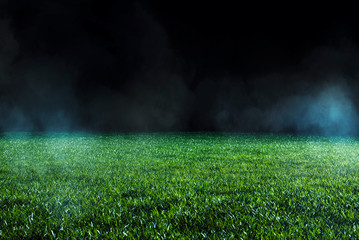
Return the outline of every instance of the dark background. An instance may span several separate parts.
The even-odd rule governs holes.
[[[103,132],[152,131],[225,131],[248,132],[276,132],[333,135],[357,135],[359,123],[359,68],[359,31],[354,7],[348,6],[307,4],[303,2],[277,3],[254,2],[250,4],[239,1],[211,3],[198,1],[163,1],[47,0],[0,0],[0,128],[1,132],[18,131],[80,131]]]

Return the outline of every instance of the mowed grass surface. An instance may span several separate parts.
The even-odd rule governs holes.
[[[273,135],[177,134],[84,135],[57,135],[48,136],[14,135],[0,137],[0,239],[226,239],[289,239],[298,238],[347,239],[359,238],[359,141],[351,138],[301,137]]]

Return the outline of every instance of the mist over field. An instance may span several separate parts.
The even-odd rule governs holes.
[[[359,165],[358,157],[359,137],[359,32],[356,9],[342,11],[339,3],[320,5],[290,2],[277,4],[271,1],[261,3],[246,1],[228,3],[224,2],[131,0],[0,0],[0,239],[7,239],[261,239],[358,239]]]

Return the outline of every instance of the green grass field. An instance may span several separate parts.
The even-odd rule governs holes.
[[[351,239],[359,238],[359,140],[352,138],[302,137],[282,135],[181,134],[168,134],[80,135],[8,135],[0,137],[0,239],[220,239],[292,239],[296,238]]]

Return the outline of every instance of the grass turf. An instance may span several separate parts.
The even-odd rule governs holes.
[[[136,134],[114,135],[9,135],[0,137],[0,239],[201,239],[207,237],[211,239],[253,239],[267,238],[271,239],[316,238],[328,239],[349,238],[358,238],[359,213],[359,140],[351,138],[301,137],[274,135],[254,135],[202,134]]]

